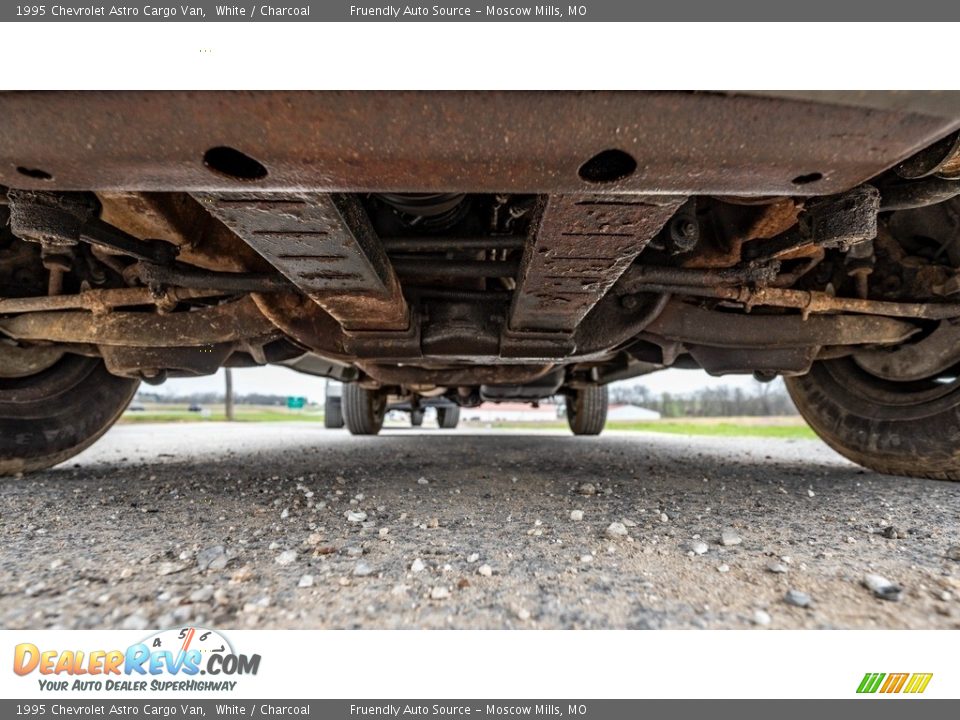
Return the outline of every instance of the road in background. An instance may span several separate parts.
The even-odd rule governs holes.
[[[0,480],[0,621],[3,628],[152,628],[191,623],[226,628],[958,628],[960,620],[960,484],[888,477],[860,470],[814,440],[610,433],[598,438],[574,438],[561,431],[391,430],[376,438],[358,438],[311,423],[211,423],[119,426],[73,462],[44,473]]]

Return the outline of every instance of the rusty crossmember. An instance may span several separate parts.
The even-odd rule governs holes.
[[[639,254],[683,202],[685,198],[668,196],[648,197],[640,196],[556,195],[548,197],[540,209],[539,221],[533,226],[533,238],[525,250],[521,263],[521,270],[509,317],[509,332],[515,334],[527,332],[571,335],[585,317],[630,266]]]
[[[410,324],[409,311],[396,275],[363,209],[353,196],[313,193],[246,193],[241,195],[221,193],[193,195],[200,203],[341,324],[345,331],[406,331]]]

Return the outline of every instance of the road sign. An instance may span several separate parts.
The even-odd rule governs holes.
[[[301,396],[291,396],[287,398],[287,405],[288,409],[303,409],[306,404],[306,398]]]

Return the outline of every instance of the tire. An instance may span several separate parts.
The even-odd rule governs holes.
[[[376,435],[381,430],[386,410],[386,397],[381,393],[364,388],[356,383],[344,385],[341,403],[343,417],[348,430],[352,435]]]
[[[326,398],[324,409],[324,427],[328,429],[337,429],[344,427],[344,421],[340,399]]]
[[[0,377],[0,476],[46,469],[73,457],[94,443],[116,422],[133,397],[140,381],[110,375],[101,359],[67,354],[43,371],[25,377],[9,378]]]
[[[411,425],[413,427],[421,427],[423,423],[425,414],[424,410],[420,409],[411,411],[410,415]]]
[[[460,406],[438,407],[437,412],[438,424],[441,429],[454,429],[458,426],[460,413]]]
[[[818,436],[839,453],[859,465],[886,474],[960,481],[960,378],[898,382],[881,379],[865,371],[851,357],[815,363],[810,372],[803,376],[785,378],[787,388],[800,413]]]
[[[608,392],[606,386],[591,386],[574,391],[567,399],[566,410],[568,424],[574,435],[599,435],[605,426],[608,407]]]

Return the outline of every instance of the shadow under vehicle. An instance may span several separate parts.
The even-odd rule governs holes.
[[[700,368],[712,374],[751,373],[764,381],[782,375],[802,415],[829,445],[863,466],[896,474],[960,480],[960,94],[951,92],[318,92],[13,92],[0,97],[0,474],[37,470],[66,460],[96,440],[118,417],[141,383],[235,367],[277,364],[344,383],[345,412],[357,434],[377,433],[389,402],[417,404],[421,398],[441,398],[452,407],[563,396],[574,434],[597,434],[604,425],[607,383],[670,368]]]

